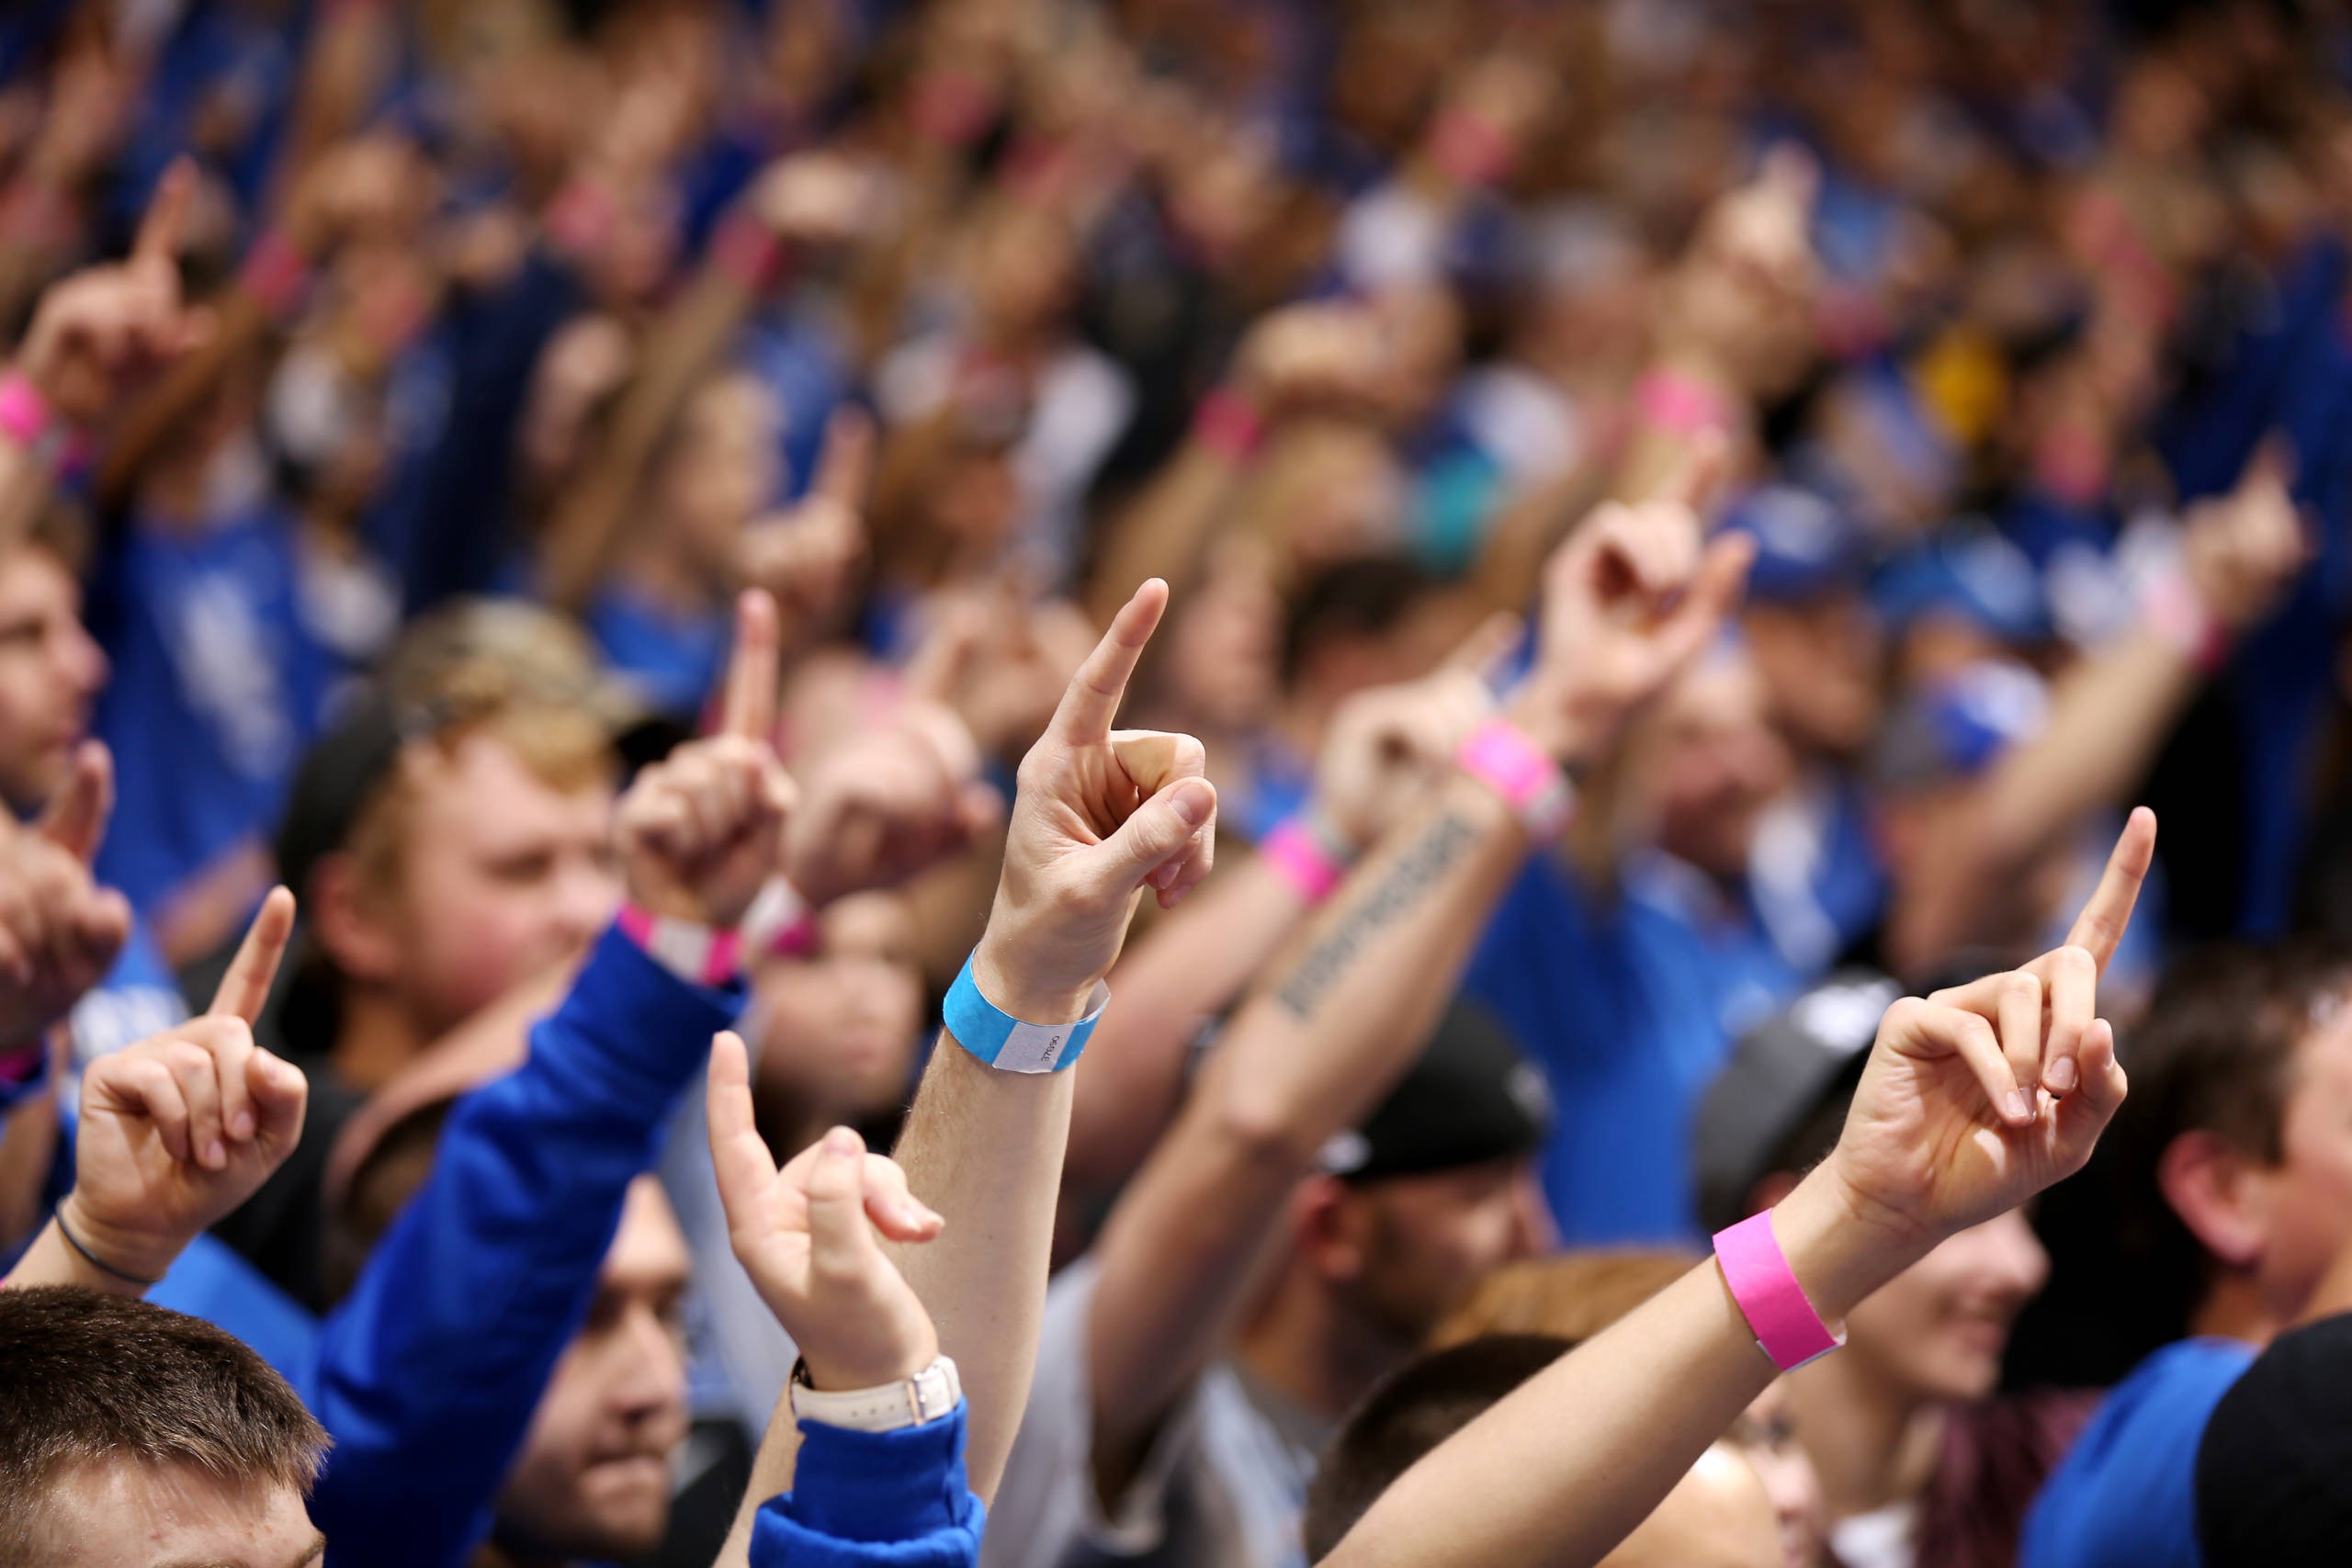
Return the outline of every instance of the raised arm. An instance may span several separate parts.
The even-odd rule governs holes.
[[[1488,666],[1515,643],[1522,626],[1517,615],[1498,615],[1478,628],[1437,671],[1420,680],[1358,694],[1338,708],[1317,762],[1313,803],[1238,865],[1228,866],[1178,910],[1158,922],[1114,972],[1113,996],[1092,1043],[1074,1110],[1068,1166],[1072,1181],[1107,1187],[1127,1179],[1162,1133],[1180,1096],[1191,1045],[1202,1026],[1230,1006],[1331,894],[1344,870],[1449,773],[1455,751],[1495,706],[1486,678]]]
[[[2109,1024],[2096,1018],[2096,976],[2121,934],[2154,849],[2154,818],[2136,812],[2068,944],[2029,967],[1927,998],[1901,1000],[1885,1015],[1838,1145],[1771,1214],[1771,1233],[1812,1309],[1832,1323],[1948,1235],[2006,1212],[2082,1166],[2127,1091]],[[1399,1478],[1326,1560],[1330,1568],[1464,1568],[1498,1562],[1581,1568],[1599,1560],[1640,1522],[1777,1372],[1716,1263],[1711,1260],[1505,1399]],[[2019,1088],[2038,1078],[2075,1083],[2064,1099]]]
[[[2183,522],[2182,558],[2176,573],[2154,583],[2139,623],[2112,644],[2082,656],[2053,682],[2049,716],[2040,732],[2006,753],[1971,791],[1961,824],[1923,846],[1918,864],[1905,878],[1890,924],[1890,941],[1900,964],[1917,964],[1973,941],[1989,895],[2053,842],[2080,828],[2089,813],[2117,805],[2144,775],[2165,738],[2234,637],[2260,621],[2311,555],[2290,489],[2290,470],[2285,448],[2274,439],[2258,451],[2233,491],[2193,506]]]
[[[1094,1474],[1106,1498],[1122,1491],[1160,1422],[1209,1359],[1238,1309],[1289,1192],[1328,1139],[1364,1115],[1409,1065],[1459,978],[1488,911],[1547,826],[1523,799],[1506,799],[1493,763],[1474,746],[1450,778],[1385,837],[1238,1015],[1179,1118],[1119,1204],[1098,1247],[1101,1271],[1089,1325]],[[1607,750],[1629,709],[1649,698],[1713,635],[1736,600],[1751,553],[1744,539],[1727,538],[1702,555],[1699,522],[1684,489],[1667,501],[1605,508],[1549,563],[1538,670],[1508,710],[1525,783],[1547,766],[1589,764]]]

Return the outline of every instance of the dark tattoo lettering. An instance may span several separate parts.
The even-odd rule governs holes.
[[[1347,968],[1373,934],[1399,917],[1447,873],[1479,836],[1476,829],[1460,815],[1449,810],[1435,820],[1418,841],[1398,857],[1367,896],[1348,911],[1336,927],[1306,951],[1274,996],[1279,1004],[1302,1021],[1308,1019],[1324,994]]]

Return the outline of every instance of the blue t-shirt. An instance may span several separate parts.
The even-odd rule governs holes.
[[[1545,1073],[1557,1111],[1542,1164],[1545,1190],[1564,1239],[1570,1246],[1699,1240],[1688,1153],[1691,1111],[1739,1032],[1794,994],[1807,977],[1780,953],[1747,903],[1724,908],[1688,868],[1654,857],[1627,868],[1623,897],[1604,908],[1557,858],[1535,858],[1506,896],[1474,957],[1464,989],[1498,1014]]]
[[[174,975],[145,922],[135,920],[130,937],[107,975],[75,1003],[69,1016],[74,1079],[61,1088],[59,1110],[69,1128],[74,1122],[79,1102],[79,1074],[96,1060],[186,1021],[190,1012]]]
[[[2117,1387],[2044,1486],[2026,1521],[2020,1542],[2019,1568],[2200,1568],[2194,1509],[2196,1461],[2202,1437],[2214,1408],[2258,1354],[2257,1348],[2239,1341],[2202,1337],[2185,1340],[2154,1353]]]
[[[96,867],[100,882],[119,889],[142,914],[243,840],[274,830],[295,767],[316,731],[337,666],[304,622],[300,603],[299,542],[292,519],[265,506],[189,535],[134,526],[111,553],[92,597],[92,627],[112,660],[112,679],[97,702],[94,728],[113,751],[119,799]]]

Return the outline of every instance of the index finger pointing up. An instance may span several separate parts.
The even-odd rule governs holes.
[[[194,164],[183,155],[167,167],[157,185],[141,222],[129,260],[134,265],[161,265],[175,266],[185,221],[197,178]]]
[[[1106,740],[1128,682],[1166,606],[1170,591],[1164,581],[1155,578],[1145,581],[1114,618],[1112,625],[1072,678],[1052,720],[1049,732],[1067,743],[1086,744]]]
[[[297,902],[288,887],[275,886],[264,901],[220,983],[207,1015],[242,1018],[248,1025],[254,1023],[266,1004],[291,934]]]
[[[2140,889],[2152,864],[2156,835],[2156,819],[2152,810],[2143,807],[2133,809],[2095,892],[2070,930],[2066,944],[2088,950],[2102,975],[2116,952],[2131,919]]]
[[[773,739],[777,709],[779,635],[778,613],[773,597],[764,590],[746,590],[738,600],[734,642],[727,676],[719,733],[763,741]]]

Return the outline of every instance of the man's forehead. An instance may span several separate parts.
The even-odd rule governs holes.
[[[217,1476],[193,1463],[156,1462],[117,1457],[72,1464],[55,1477],[43,1506],[40,1529],[49,1555],[35,1560],[60,1568],[309,1568],[323,1557],[324,1538],[310,1522],[300,1495],[292,1486],[264,1479],[238,1481]]]

